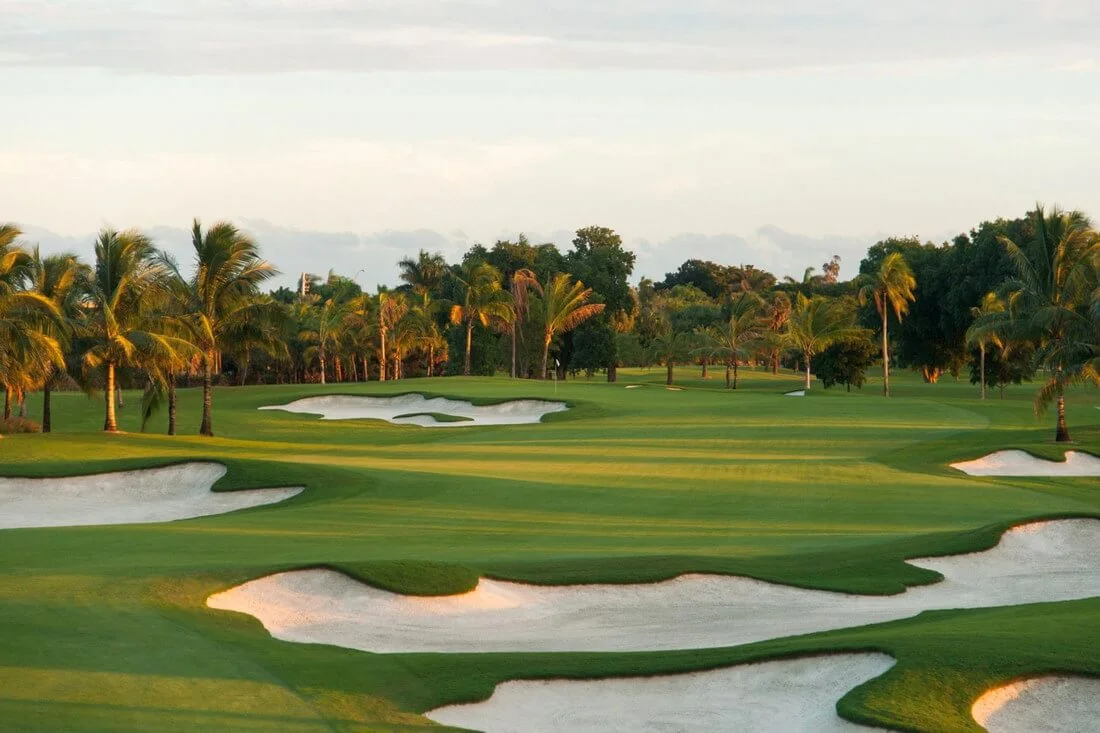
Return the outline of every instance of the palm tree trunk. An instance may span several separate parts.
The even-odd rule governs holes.
[[[986,389],[985,366],[985,348],[984,343],[980,345],[980,371],[981,393],[981,399],[986,400]]]
[[[772,368],[772,372],[773,376],[778,374],[779,365],[780,357],[780,353],[778,349],[773,351]]]
[[[807,390],[811,389],[811,356],[809,351],[804,351],[805,371],[805,381],[804,388]]]
[[[382,382],[386,381],[386,328],[380,328],[380,344],[379,367],[379,381]]]
[[[175,374],[169,374],[167,387],[168,393],[168,430],[167,434],[170,436],[175,436],[177,431],[177,397],[175,379]]]
[[[434,345],[429,345],[429,351],[428,358],[427,375],[429,378],[433,376],[434,366]],[[513,377],[515,372],[515,365],[513,360]]]
[[[731,389],[731,365],[728,359],[726,363],[725,376],[725,387],[727,390]]]
[[[361,357],[363,369],[362,381],[367,382],[369,381],[369,358],[365,352]]]
[[[888,397],[890,393],[889,390],[889,364],[888,341],[888,312],[884,307],[882,318],[882,350],[883,360],[884,390],[884,396]]]
[[[702,365],[701,378],[705,380],[710,378],[708,373],[709,367],[709,359],[703,358]]]
[[[116,386],[117,398],[117,404],[120,409],[125,409],[125,404],[123,392],[121,385]]]
[[[202,417],[199,434],[204,436],[213,437],[212,422],[212,383],[213,377],[212,370],[213,366],[211,360],[207,359],[204,366],[203,383],[203,394]]]
[[[674,385],[674,363],[670,360],[666,362],[666,385]]]
[[[511,329],[511,378],[516,380],[517,374],[516,356],[517,350],[517,331],[515,322],[513,322]]]
[[[105,393],[106,411],[104,427],[104,432],[118,432],[116,413],[115,400],[116,383],[115,376],[115,363],[108,361],[106,364],[106,378]]]
[[[3,415],[5,420],[11,419],[11,392],[9,388],[5,387],[4,393],[5,397],[4,404],[4,411]]]
[[[326,385],[326,368],[327,366],[325,357],[322,351],[319,357],[320,363],[320,381],[321,385]]]
[[[1066,422],[1065,407],[1065,402],[1064,395],[1059,395],[1057,401],[1057,421],[1056,442],[1071,442],[1071,440]]]
[[[548,337],[544,342],[544,349],[542,359],[542,368],[538,379],[545,380],[547,377],[548,355],[548,351],[550,340]]]
[[[21,390],[18,397],[19,415],[17,415],[21,418],[26,418],[26,394]]]
[[[465,358],[463,376],[471,376],[471,357],[472,335],[473,322],[468,320],[466,331]]]
[[[607,380],[609,383],[613,383],[617,381],[617,364],[613,362],[608,365],[607,370]]]
[[[738,363],[736,357],[733,360],[733,388],[735,391],[738,387]]]
[[[50,433],[52,430],[52,405],[51,403],[52,391],[48,381],[43,388],[43,408],[42,433]]]

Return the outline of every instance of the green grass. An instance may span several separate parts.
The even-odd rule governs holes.
[[[652,581],[691,571],[741,574],[808,587],[891,594],[938,577],[904,563],[905,558],[991,547],[1005,528],[1037,517],[1100,516],[1100,488],[1096,480],[966,478],[946,465],[1009,447],[1058,458],[1051,416],[1036,420],[1026,386],[981,403],[970,384],[927,385],[901,374],[887,402],[872,382],[862,392],[814,391],[801,400],[781,396],[801,385],[798,375],[743,371],[740,390],[726,392],[719,374],[701,381],[697,369],[677,369],[680,393],[663,390],[664,370],[622,372],[620,384],[452,378],[381,384],[218,389],[215,401],[215,439],[149,434],[101,435],[102,403],[77,394],[55,394],[55,433],[0,438],[0,475],[67,475],[197,460],[221,461],[230,469],[217,490],[303,484],[308,490],[286,503],[227,515],[156,525],[0,531],[0,729],[26,731],[262,730],[299,731],[408,731],[431,725],[417,713],[441,704],[486,697],[501,680],[519,677],[583,677],[687,671],[770,657],[829,651],[882,650],[899,659],[894,670],[847,695],[839,708],[854,720],[906,730],[977,731],[968,714],[970,701],[994,683],[1050,670],[1100,675],[1100,600],[930,614],[890,624],[717,650],[624,654],[382,655],[274,641],[253,618],[204,608],[207,595],[260,575],[298,567],[333,567],[388,590],[434,595],[465,591],[482,575],[540,583]],[[255,408],[322,394],[400,394],[412,391],[487,404],[519,398],[560,399],[572,407],[537,424],[434,430],[369,421],[342,422]],[[1069,398],[1069,424],[1080,449],[1100,454],[1100,398],[1084,389]],[[181,389],[180,430],[197,430],[199,394]],[[122,430],[138,430],[137,394],[120,413]]]

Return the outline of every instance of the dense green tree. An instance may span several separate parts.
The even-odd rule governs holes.
[[[462,325],[465,330],[465,354],[463,372],[464,376],[470,376],[472,364],[471,359],[474,325],[479,324],[483,327],[487,327],[494,321],[507,323],[515,316],[507,294],[502,288],[500,272],[489,263],[473,260],[463,265],[457,272],[452,270],[452,277],[459,285],[460,298],[451,308],[451,322],[456,325]]]
[[[860,389],[866,380],[866,372],[873,362],[877,354],[877,349],[868,332],[833,344],[822,351],[814,360],[813,369],[825,389],[842,383],[849,392],[853,385]]]
[[[589,303],[592,292],[591,288],[586,288],[583,282],[574,281],[568,273],[559,273],[546,282],[541,288],[544,307],[544,324],[542,346],[542,359],[539,379],[545,379],[550,345],[557,335],[570,332],[582,323],[605,310],[605,303]]]
[[[747,359],[751,356],[750,347],[763,339],[767,326],[762,314],[763,303],[755,293],[747,293],[731,299],[727,321],[720,328],[712,327],[702,331],[703,344],[699,349],[708,356],[721,360],[725,365],[725,385],[727,390],[731,388],[731,369],[732,371],[732,389],[738,389],[738,362]]]
[[[784,341],[787,347],[797,351],[802,357],[805,368],[805,389],[811,389],[811,368],[813,357],[835,343],[860,336],[866,331],[858,327],[850,308],[842,301],[819,296],[808,298],[800,293],[796,298],[787,322]]]
[[[592,301],[605,304],[605,309],[593,323],[593,327],[598,324],[613,334],[616,330],[616,323],[635,308],[635,302],[629,283],[637,257],[623,247],[621,237],[612,230],[604,227],[587,227],[578,230],[572,243],[573,248],[565,257],[565,270],[593,290]],[[602,366],[608,371],[608,381],[616,381],[617,356],[610,354],[607,363]],[[615,341],[613,337],[610,342],[614,347]]]

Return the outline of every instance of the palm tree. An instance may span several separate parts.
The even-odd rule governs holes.
[[[1077,382],[1100,384],[1097,363],[1100,352],[1096,306],[1100,260],[1100,237],[1087,217],[1078,211],[1065,212],[1056,207],[1047,214],[1039,204],[1030,216],[1033,238],[1026,246],[1001,235],[1001,241],[1016,268],[1016,277],[1005,283],[1001,290],[1009,299],[1012,336],[1018,339],[1037,339],[1041,343],[1035,357],[1047,370],[1047,380],[1036,396],[1035,409],[1040,414],[1054,401],[1057,405],[1056,442],[1069,442],[1070,438],[1065,415],[1065,389]],[[1004,315],[990,314],[986,325],[997,322]]]
[[[725,375],[726,390],[731,389],[731,367],[732,369],[732,389],[737,389],[738,378],[737,369],[739,360],[747,358],[752,354],[745,346],[762,338],[766,327],[761,317],[761,300],[753,294],[746,294],[731,301],[730,316],[727,323],[721,328],[706,329],[701,333],[706,342],[700,350],[710,356],[723,359],[726,366]]]
[[[62,344],[67,344],[79,317],[81,303],[91,277],[91,268],[80,262],[76,256],[71,254],[61,254],[43,257],[37,246],[32,253],[28,276],[31,291],[49,299],[56,307],[57,319],[50,324],[55,326],[53,336]],[[51,394],[59,376],[64,373],[64,368],[56,369],[49,364],[42,380],[43,398],[42,433],[49,433],[52,429],[52,413]]]
[[[521,327],[529,312],[529,304],[528,291],[533,288],[541,295],[543,290],[537,279],[537,275],[532,270],[525,268],[521,268],[514,273],[509,282],[509,291],[512,299],[513,317],[510,323],[511,345],[511,375],[513,379],[517,378],[517,336]],[[545,364],[543,374],[545,377]]]
[[[376,299],[377,305],[378,329],[380,346],[379,357],[379,381],[386,381],[387,373],[387,338],[408,309],[407,303],[399,293],[391,292],[381,288]]]
[[[118,432],[115,408],[116,369],[121,366],[139,366],[141,360],[174,352],[177,340],[165,333],[166,323],[158,312],[168,290],[170,271],[148,237],[135,230],[119,231],[104,228],[95,243],[95,264],[93,277],[77,330],[78,335],[89,343],[81,359],[85,370],[104,368],[106,379],[104,394],[106,406],[104,432]]]
[[[327,366],[331,355],[337,352],[339,345],[345,334],[351,309],[347,303],[338,303],[335,298],[330,298],[321,307],[311,309],[311,320],[300,334],[301,341],[312,344],[307,351],[308,358],[317,357],[320,365],[320,381],[322,385],[327,384]]]
[[[373,311],[375,300],[367,294],[363,294],[349,301],[346,318],[347,322],[348,344],[352,352],[351,359],[356,353],[360,356],[362,367],[362,381],[369,381],[369,354],[377,328],[373,316]]]
[[[262,315],[276,306],[271,300],[259,298],[259,285],[279,273],[273,266],[261,258],[255,241],[228,222],[218,222],[204,232],[199,219],[194,219],[192,229],[192,245],[195,255],[195,273],[186,283],[176,270],[176,291],[187,307],[181,321],[186,324],[192,342],[202,354],[203,380],[203,405],[199,435],[213,436],[212,419],[213,376],[220,366],[220,357],[241,335],[264,327],[270,321]],[[249,333],[252,337],[264,338],[263,333]]]
[[[978,345],[980,353],[979,371],[980,379],[980,396],[981,400],[986,400],[986,351],[988,345],[1002,346],[1004,341],[1002,334],[1001,322],[994,325],[989,317],[998,314],[1004,314],[1006,310],[1005,304],[997,294],[992,292],[985,295],[980,305],[970,309],[971,316],[976,320],[967,331],[966,338],[968,345]]]
[[[674,368],[677,363],[687,358],[690,353],[694,341],[693,334],[669,330],[657,336],[651,343],[650,347],[659,362],[664,364],[666,368],[666,385],[674,385]]]
[[[792,309],[792,303],[787,293],[780,291],[773,294],[766,310],[767,325],[768,329],[766,340],[771,353],[772,361],[772,374],[777,376],[779,366],[781,349],[783,342],[783,334]]]
[[[409,285],[415,293],[421,297],[423,306],[427,306],[433,292],[438,292],[448,272],[446,262],[440,253],[431,254],[424,250],[420,250],[416,260],[406,257],[399,261],[400,279]]]
[[[427,377],[433,377],[437,352],[445,351],[447,345],[430,307],[420,306],[414,306],[408,313],[409,329],[413,340],[413,344],[423,350],[427,358]]]
[[[554,337],[559,334],[569,332],[590,318],[602,312],[606,308],[604,303],[587,303],[593,291],[579,281],[574,282],[568,273],[560,273],[551,277],[542,287],[545,315],[542,363],[540,378],[546,379],[549,347]]]
[[[891,309],[899,322],[908,311],[910,303],[915,301],[914,290],[917,284],[909,266],[901,253],[893,252],[886,256],[879,269],[871,278],[871,282],[863,286],[860,291],[860,302],[865,303],[872,299],[882,322],[882,336],[883,384],[884,396],[889,396],[888,316]]]
[[[811,365],[813,357],[834,343],[862,335],[865,331],[855,325],[853,315],[841,301],[819,296],[809,298],[799,293],[793,306],[786,326],[785,339],[786,346],[801,352],[805,363],[805,389],[811,389]]]
[[[452,305],[450,319],[452,323],[464,325],[466,331],[464,368],[463,374],[468,377],[471,373],[471,357],[472,333],[475,322],[487,327],[494,321],[507,323],[515,316],[507,295],[502,289],[500,272],[493,266],[483,262],[471,261],[463,264],[458,272],[452,271],[452,275],[459,285],[462,301]]]

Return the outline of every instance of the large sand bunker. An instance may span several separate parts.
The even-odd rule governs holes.
[[[576,681],[519,681],[500,684],[490,699],[481,703],[443,707],[427,713],[427,717],[446,725],[499,733],[625,733],[643,730],[685,733],[720,731],[781,731],[785,733],[850,733],[874,730],[839,719],[835,709],[836,701],[851,689],[886,672],[894,663],[889,656],[874,654],[847,654],[831,656],[767,662],[699,673],[661,677]]]
[[[1003,686],[987,692],[973,706],[972,713],[976,721],[991,733],[1078,733],[1100,730],[1100,680],[1075,677],[1050,676],[1031,679]]]
[[[470,593],[444,597],[412,597],[381,591],[332,570],[314,569],[282,573],[251,581],[208,598],[209,607],[251,614],[259,619],[274,637],[289,641],[330,644],[379,653],[411,652],[632,651],[722,647],[811,632],[858,626],[908,617],[930,609],[971,608],[1078,599],[1100,595],[1100,568],[1094,559],[1100,546],[1100,520],[1064,520],[1030,524],[1007,531],[998,546],[985,552],[910,562],[942,573],[946,580],[893,596],[864,596],[808,590],[737,577],[692,574],[657,584],[542,587],[483,579]]]
[[[0,529],[148,523],[170,521],[219,514],[282,501],[300,493],[302,488],[289,488],[212,492],[210,487],[227,472],[221,464],[194,462],[161,468],[61,478],[0,478]]]
[[[1085,477],[1100,476],[1100,458],[1087,453],[1067,450],[1064,462],[1051,461],[1039,458],[1021,450],[1006,450],[997,452],[976,460],[951,464],[952,467],[973,476],[1002,476],[1017,477],[1040,476],[1071,477]]]
[[[305,398],[283,405],[261,407],[262,410],[282,410],[295,413],[320,414],[324,420],[377,419],[401,425],[419,425],[425,427],[459,427],[479,425],[506,425],[539,423],[544,415],[569,409],[565,403],[539,400],[517,400],[494,405],[476,406],[469,402],[444,398],[426,398],[418,393],[391,397],[351,396],[336,395]],[[454,422],[437,420],[433,415],[442,415],[466,419]]]

